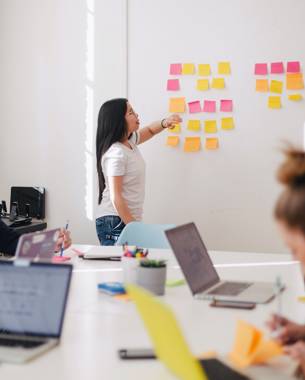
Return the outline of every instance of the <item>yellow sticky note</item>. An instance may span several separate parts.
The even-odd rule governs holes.
[[[256,91],[261,92],[267,92],[269,91],[268,80],[266,79],[257,79],[256,82]]]
[[[234,126],[234,121],[232,117],[228,117],[230,118],[222,118],[221,121],[221,128],[224,130],[229,130],[234,129],[235,125]]]
[[[303,96],[300,94],[290,94],[289,96],[288,94],[288,99],[292,101],[299,101],[303,99]]]
[[[215,89],[221,89],[225,88],[225,82],[224,78],[213,78],[211,87]]]
[[[216,133],[217,131],[217,125],[216,120],[205,120],[204,123],[204,132],[207,133]]]
[[[128,294],[135,303],[138,311],[142,319],[153,344],[158,359],[166,365],[176,377],[180,379],[207,380],[205,372],[199,364],[199,362],[192,354],[182,334],[181,330],[173,313],[168,307],[150,293],[135,285],[130,284],[126,286]]]
[[[268,107],[272,109],[277,109],[281,108],[281,97],[279,96],[269,96],[268,101]]]
[[[283,87],[283,83],[282,81],[272,80],[271,81],[270,88],[270,92],[276,93],[280,93],[281,95]]]
[[[199,64],[198,67],[198,75],[203,76],[208,76],[212,73],[211,72],[210,64]]]
[[[181,98],[170,98],[169,108],[169,112],[172,113],[184,113],[185,111],[186,106],[185,103],[185,98],[183,97],[179,97]]]
[[[205,148],[208,150],[214,150],[219,148],[219,142],[218,138],[206,138],[205,144]]]
[[[184,147],[184,151],[187,152],[195,152],[200,150],[201,148],[201,142],[200,137],[187,137],[185,138]]]
[[[200,124],[200,120],[188,120],[187,127],[188,130],[195,131],[200,131],[201,126]]]
[[[218,65],[218,74],[223,75],[227,75],[231,73],[230,62],[219,62]]]
[[[175,124],[174,127],[170,128],[167,128],[168,132],[175,133],[180,133],[181,131],[181,125],[179,124]]]
[[[209,89],[209,80],[207,79],[198,79],[197,82],[197,88],[196,86],[197,90],[199,90],[204,91]]]
[[[286,76],[286,88],[289,90],[296,90],[303,89],[304,87],[303,74],[301,73],[287,73]]]
[[[184,65],[183,63],[182,70],[182,74],[186,75],[190,75],[195,74],[195,65],[192,63],[185,63]]]
[[[178,146],[178,145],[180,141],[179,136],[168,136],[167,139],[166,145],[169,146],[174,147]]]

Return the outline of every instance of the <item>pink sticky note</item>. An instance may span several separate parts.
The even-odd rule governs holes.
[[[175,64],[171,64],[170,67],[170,74],[173,75],[181,75],[182,71],[182,65],[181,63],[177,63]]]
[[[232,112],[233,108],[233,104],[232,100],[226,99],[222,99],[220,102],[220,111],[225,112]]]
[[[272,63],[271,64],[271,74],[280,74],[284,73],[284,67],[283,62],[274,62]]]
[[[298,61],[291,61],[287,63],[287,72],[292,73],[299,73],[300,71],[300,62]]]
[[[267,63],[258,63],[256,64],[255,65],[255,75],[266,75],[268,74],[268,70]]]
[[[189,110],[190,113],[195,113],[202,112],[200,104],[200,101],[194,101],[192,102],[188,102]]]
[[[216,112],[216,101],[212,101],[206,100],[204,102],[204,112]]]
[[[180,86],[179,79],[169,79],[167,82],[167,90],[170,91],[178,91],[180,90]]]

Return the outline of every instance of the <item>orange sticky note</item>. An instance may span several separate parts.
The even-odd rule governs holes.
[[[178,146],[178,145],[180,141],[179,136],[168,136],[167,139],[166,145],[169,146],[174,147]]]
[[[268,80],[266,79],[257,79],[256,82],[256,91],[259,92],[267,92],[269,91]]]
[[[301,73],[287,73],[286,76],[286,88],[289,90],[296,90],[303,89],[304,87],[303,74]]]
[[[270,92],[277,93],[281,94],[282,92],[283,87],[283,83],[282,81],[272,80],[271,81],[270,88]]]
[[[195,131],[200,131],[201,126],[200,124],[200,120],[188,120],[187,127],[188,130]]]
[[[200,137],[186,137],[184,143],[184,152],[196,152],[200,150],[201,148],[201,142]]]
[[[186,106],[185,103],[185,99],[184,97],[180,97],[178,98],[170,98],[169,108],[169,112],[172,113],[184,113],[185,111]]]
[[[187,75],[191,75],[195,74],[195,65],[192,63],[184,63],[182,67],[182,74]]]
[[[180,133],[181,131],[181,125],[179,124],[175,124],[174,127],[170,128],[167,128],[168,132],[175,133]]]
[[[219,142],[218,138],[206,138],[205,143],[205,148],[208,150],[214,150],[219,148]]]
[[[281,108],[281,97],[279,96],[269,96],[268,101],[268,107],[272,109],[277,109]]]
[[[211,133],[216,133],[217,131],[217,125],[216,120],[205,120],[204,123],[204,132],[208,134]]]
[[[218,74],[223,75],[227,75],[231,73],[230,62],[219,62],[218,65]]]
[[[235,125],[234,126],[234,121],[232,117],[228,117],[230,118],[222,118],[221,121],[221,128],[224,130],[229,130],[234,129]]]
[[[208,76],[212,73],[211,72],[210,64],[199,64],[198,67],[198,75],[203,76]]]
[[[198,79],[197,82],[197,87],[196,85],[197,90],[204,91],[209,89],[209,80],[207,79]]]

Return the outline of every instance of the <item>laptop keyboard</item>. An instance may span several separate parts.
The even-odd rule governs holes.
[[[32,348],[34,348],[39,346],[45,343],[45,341],[37,341],[12,339],[8,338],[4,338],[0,337],[0,346],[13,347]]]
[[[239,295],[239,294],[253,284],[251,283],[231,282],[224,282],[216,288],[206,294],[213,295],[236,296]]]

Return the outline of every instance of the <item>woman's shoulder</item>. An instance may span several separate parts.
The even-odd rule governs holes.
[[[103,156],[103,158],[110,158],[108,157],[116,158],[114,157],[120,158],[124,158],[125,156],[124,152],[124,148],[121,143],[117,142],[112,144]]]

